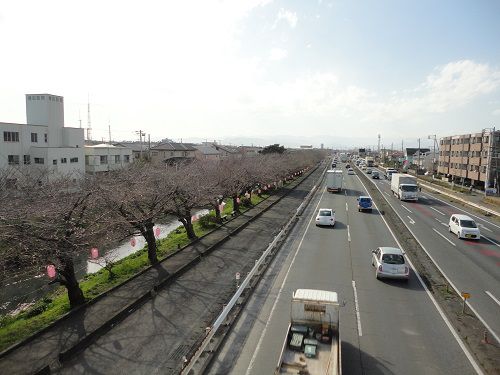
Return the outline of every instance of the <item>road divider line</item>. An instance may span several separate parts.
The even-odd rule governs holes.
[[[347,231],[348,237],[348,241],[351,242],[350,229],[349,225],[347,225]]]
[[[348,205],[346,201],[346,211],[348,211]]]
[[[441,212],[441,211],[434,208],[435,207],[430,207],[431,209],[435,211],[444,216],[447,215],[445,213]]]
[[[354,293],[354,295],[355,309],[357,322],[358,334],[361,338],[362,335],[362,328],[361,324],[360,311],[358,301],[358,297],[357,293],[356,284],[354,280],[352,280],[352,285]]]
[[[492,232],[492,230],[486,227],[482,224],[481,223],[477,223],[478,225],[479,226],[483,229],[487,231]]]
[[[427,295],[432,302],[441,317],[464,353],[477,374],[481,375],[484,374],[482,370],[476,362],[474,358],[458,334],[448,318],[424,282],[409,258],[407,256],[407,260],[409,264]],[[403,246],[401,245],[396,236],[383,216],[380,216],[400,249],[404,250]],[[395,210],[394,211],[412,234],[420,245],[431,258],[441,272],[444,274],[425,248],[421,245],[419,241],[410,229]],[[482,319],[481,320],[498,341],[498,338]],[[459,293],[458,291],[452,283],[450,283],[457,293]],[[468,305],[478,317],[479,316],[470,305]],[[360,178],[361,183],[367,191],[366,187]],[[382,191],[374,184],[380,193]],[[375,202],[374,203],[375,207],[378,208]],[[391,207],[393,206],[388,202]]]
[[[487,291],[484,292],[489,296],[500,306],[500,302],[491,292]]]
[[[415,223],[415,222],[412,218],[407,215],[408,219],[410,220],[410,224],[414,225]]]
[[[402,207],[410,213],[412,213],[412,211],[410,210],[402,204],[401,205]]]
[[[297,248],[289,266],[285,275],[282,283],[278,291],[276,298],[272,307],[270,313],[260,337],[245,374],[249,375],[253,367],[258,353],[262,344],[263,340],[268,328],[270,322],[282,293],[287,279],[291,269],[299,252],[306,234],[311,224],[313,218],[320,204],[324,194],[324,191],[323,191],[317,204],[315,209],[312,213],[311,217],[305,229]]]
[[[447,224],[442,222],[437,218],[433,218],[437,221],[442,225],[447,227],[449,225]]]
[[[387,195],[390,196],[387,192],[383,192]]]
[[[434,228],[432,228],[434,232],[435,232],[447,241],[452,245],[456,247],[456,244],[454,243],[450,240],[444,235],[442,234]]]
[[[481,237],[492,243],[498,247],[500,247],[500,244],[493,240],[483,235],[481,235]]]

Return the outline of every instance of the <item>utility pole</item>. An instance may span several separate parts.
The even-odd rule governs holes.
[[[142,161],[143,155],[143,151],[142,140],[142,136],[145,136],[145,133],[141,130],[134,132],[139,135],[140,141],[140,158]]]
[[[420,137],[418,140],[418,158],[417,171],[417,175],[418,177],[418,172],[420,168],[420,146],[421,148],[420,141]]]
[[[91,122],[90,107],[90,103],[89,94],[88,96],[88,102],[87,125],[87,140],[92,140],[91,129]]]
[[[110,156],[111,138],[111,132],[110,121],[108,118],[108,125],[109,139],[109,143],[107,148],[108,154],[107,159],[108,173],[110,170]]]
[[[433,174],[434,176],[434,171],[437,171],[436,149],[436,145],[437,141],[436,139],[436,135],[430,135],[429,134],[428,139],[433,139]]]
[[[148,134],[148,159],[151,160],[151,145],[150,134]]]

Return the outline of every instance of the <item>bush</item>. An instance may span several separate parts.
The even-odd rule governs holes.
[[[209,229],[215,226],[215,217],[209,214],[206,214],[208,215],[201,216],[198,221],[199,224],[201,228],[205,229]]]
[[[250,199],[245,197],[244,197],[240,199],[241,206],[249,208],[250,207],[252,207],[252,203]]]

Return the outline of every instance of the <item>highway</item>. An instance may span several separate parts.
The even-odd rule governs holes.
[[[340,333],[342,341],[342,366],[344,374],[466,374],[481,373],[476,369],[436,308],[430,296],[413,271],[408,283],[397,281],[377,281],[371,263],[371,250],[379,246],[398,246],[395,240],[376,208],[372,213],[357,211],[356,198],[366,192],[358,176],[347,175],[344,168],[344,191],[340,194],[327,193],[324,184],[305,211],[294,232],[285,244],[249,301],[244,312],[227,338],[224,346],[212,364],[209,374],[271,374],[275,369],[289,322],[290,302],[293,291],[298,288],[312,288],[338,291],[340,300],[346,301],[340,316]],[[318,208],[335,208],[337,222],[334,228],[315,227],[314,220]]]
[[[372,180],[383,194],[393,208],[405,222],[413,234],[457,290],[471,293],[471,298],[467,301],[500,344],[500,226],[480,216],[472,210],[448,203],[442,196],[425,191],[421,195],[421,199],[417,202],[401,202],[391,193],[390,181],[383,179],[377,180]],[[465,214],[475,219],[481,231],[481,237],[480,241],[459,239],[447,229],[450,216],[457,213]]]

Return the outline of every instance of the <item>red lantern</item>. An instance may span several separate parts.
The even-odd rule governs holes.
[[[136,241],[135,237],[132,237],[130,240],[130,245],[133,247],[137,246],[136,245]]]
[[[90,258],[93,259],[97,259],[99,256],[98,249],[94,247],[94,248],[91,249],[90,254]]]
[[[156,227],[155,230],[155,236],[158,237],[160,236],[161,231],[159,227]]]
[[[56,270],[54,265],[48,265],[47,268],[47,274],[49,278],[54,278],[56,275]]]

